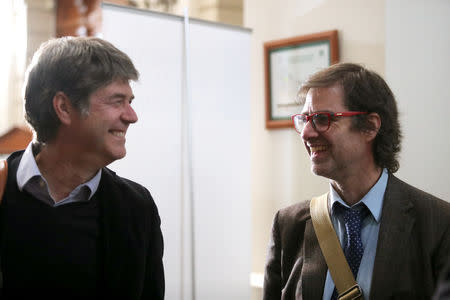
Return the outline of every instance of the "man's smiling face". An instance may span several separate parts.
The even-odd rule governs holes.
[[[351,117],[339,117],[331,120],[329,128],[324,132],[319,132],[315,130],[310,121],[304,127],[301,135],[312,164],[311,169],[314,174],[332,179],[337,181],[351,174],[362,167],[365,160],[367,160],[367,149],[368,145],[363,133],[353,128]],[[327,112],[332,113],[348,111],[344,104],[344,99],[343,88],[339,83],[328,87],[312,88],[308,91],[302,113],[309,114],[320,112]]]
[[[113,161],[124,157],[126,153],[125,144],[125,137],[129,124],[137,122],[137,115],[131,106],[131,102],[134,97],[131,87],[127,81],[117,80],[104,87],[97,90],[90,96],[89,103],[89,110],[87,116],[82,114],[71,125],[72,132],[79,143],[80,155],[84,154],[106,165]]]

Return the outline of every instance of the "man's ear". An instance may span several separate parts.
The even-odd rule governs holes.
[[[69,125],[71,122],[74,116],[75,110],[66,94],[60,91],[58,91],[53,98],[53,107],[59,119],[62,124]]]
[[[367,121],[368,125],[366,130],[364,132],[368,139],[368,141],[374,140],[377,135],[379,130],[380,130],[381,124],[381,119],[378,113],[369,113],[367,117]]]

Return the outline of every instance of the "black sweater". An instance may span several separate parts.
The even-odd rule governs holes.
[[[20,192],[17,186],[16,175],[19,159],[10,161],[10,174],[2,204],[1,241],[1,250],[3,281],[3,298],[21,298],[27,296],[42,296],[47,299],[64,298],[84,299],[96,297],[97,293],[96,289],[100,286],[100,236],[99,201],[95,194],[88,202],[72,203],[57,207],[52,207],[35,198],[26,192]]]
[[[3,299],[30,299],[41,296],[47,299],[119,299],[136,300],[143,299],[160,300],[164,299],[163,241],[158,210],[148,190],[135,182],[120,177],[107,168],[102,168],[102,176],[97,191],[89,202],[68,204],[60,207],[50,207],[25,192],[21,193],[17,190],[16,173],[23,151],[12,154],[8,159],[9,171],[6,191],[0,209],[0,252],[4,281]]]

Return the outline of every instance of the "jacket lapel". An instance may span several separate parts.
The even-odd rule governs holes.
[[[302,291],[303,299],[322,299],[323,291],[325,283],[327,268],[325,260],[319,246],[317,238],[315,234],[311,219],[306,221],[305,230],[305,235],[303,247],[304,247],[304,270],[302,273]]]
[[[381,221],[373,272],[371,288],[371,299],[386,299],[390,296],[389,292],[395,291],[395,287],[398,277],[399,265],[403,264],[404,252],[407,247],[408,240],[415,221],[415,216],[413,212],[413,205],[405,196],[400,187],[400,181],[390,173],[384,199]]]

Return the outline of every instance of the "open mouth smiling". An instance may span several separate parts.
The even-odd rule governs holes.
[[[318,145],[314,146],[309,146],[310,150],[310,152],[313,152],[311,153],[316,152],[325,151],[327,147],[323,145]]]
[[[123,131],[111,130],[110,133],[115,136],[119,137],[123,137],[125,136],[125,132]]]

